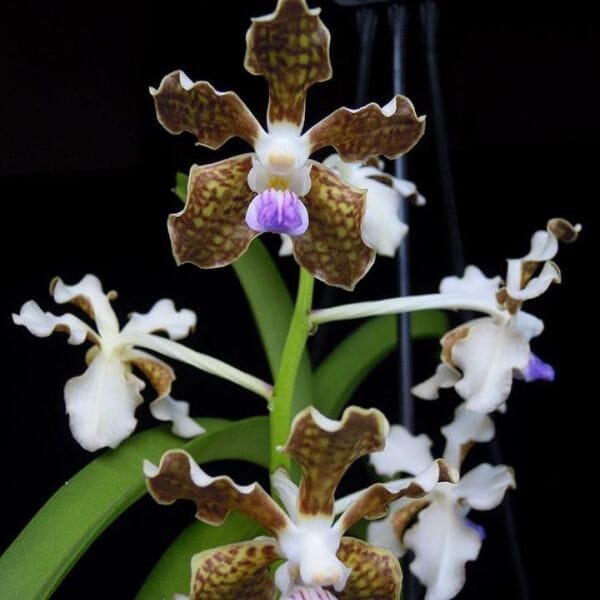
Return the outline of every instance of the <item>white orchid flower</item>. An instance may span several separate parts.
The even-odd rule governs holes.
[[[456,596],[465,584],[465,563],[477,559],[485,533],[482,527],[469,520],[467,516],[471,509],[490,510],[500,504],[507,489],[516,487],[514,476],[510,467],[480,464],[464,475],[455,483],[441,481],[424,497],[417,500],[401,499],[391,505],[387,518],[369,524],[367,538],[370,543],[382,546],[401,556],[409,549],[416,555],[409,568],[427,589],[425,600],[447,600]],[[402,426],[393,425],[384,450],[369,457],[379,475],[392,476],[400,472],[414,474],[432,461],[430,452],[431,440],[425,435],[414,436]],[[457,408],[453,422],[442,429],[446,442],[443,459],[458,471],[466,453],[475,442],[487,442],[494,437],[494,425],[489,416],[471,412],[462,405]]]
[[[16,324],[25,326],[34,336],[47,337],[55,331],[68,331],[70,344],[81,344],[87,340],[94,344],[86,354],[87,369],[82,375],[69,379],[65,386],[65,402],[73,436],[85,450],[94,451],[104,447],[116,447],[133,432],[136,426],[135,410],[142,402],[141,392],[146,384],[131,371],[134,366],[144,374],[156,390],[158,396],[150,405],[151,412],[159,420],[173,422],[173,431],[183,437],[193,437],[204,431],[189,417],[189,403],[174,400],[170,395],[171,384],[176,376],[170,366],[151,355],[133,346],[127,335],[131,333],[145,335],[155,331],[164,331],[173,339],[180,339],[188,335],[196,323],[196,315],[188,309],[177,311],[172,301],[167,299],[159,300],[147,314],[132,313],[127,324],[120,330],[118,321],[110,303],[116,296],[115,292],[105,293],[98,278],[88,274],[78,283],[69,287],[56,277],[51,284],[51,293],[58,304],[74,303],[96,322],[96,330],[71,313],[58,316],[42,311],[35,301],[27,301],[13,319]]]
[[[353,186],[367,191],[365,211],[361,225],[361,236],[366,245],[374,249],[379,255],[393,257],[408,231],[408,227],[399,217],[400,204],[404,198],[411,198],[417,206],[425,205],[425,198],[419,194],[414,183],[393,177],[383,171],[383,163],[379,160],[370,160],[367,165],[359,162],[346,162],[337,154],[332,154],[323,161],[323,165],[331,169],[345,181]],[[292,237],[284,234],[279,252],[281,256],[291,255],[293,251]]]
[[[69,286],[58,277],[52,281],[50,291],[57,304],[74,303],[95,322],[95,329],[73,314],[67,313],[59,316],[43,311],[34,300],[25,303],[18,314],[13,315],[14,324],[23,325],[36,337],[49,337],[55,330],[69,333],[68,343],[78,345],[88,341],[93,344],[86,354],[87,368],[83,374],[67,381],[64,392],[71,430],[78,443],[87,450],[94,451],[104,447],[115,448],[134,431],[137,423],[134,413],[143,400],[140,393],[146,384],[131,371],[134,367],[145,376],[157,392],[157,398],[149,405],[152,415],[160,421],[172,421],[174,434],[187,438],[193,437],[205,431],[189,416],[189,403],[175,400],[169,395],[175,374],[169,365],[140,349],[144,348],[188,363],[200,369],[230,380],[269,399],[271,392],[271,386],[216,359],[196,352],[172,341],[186,337],[196,325],[196,316],[190,309],[176,310],[172,300],[162,299],[155,303],[148,313],[132,313],[127,324],[121,329],[110,302],[117,296],[115,292],[105,293],[98,278],[87,274],[79,283]],[[167,334],[170,340],[152,333],[161,331]]]
[[[404,497],[421,497],[436,486],[437,482],[451,477],[443,461],[431,461],[418,476],[395,484],[374,484],[347,502],[341,516],[335,521],[334,494],[340,479],[354,461],[363,455],[382,449],[390,425],[377,409],[347,408],[339,421],[328,419],[311,406],[295,416],[287,443],[281,450],[295,458],[304,474],[298,487],[283,470],[276,471],[272,479],[285,511],[257,483],[244,486],[237,485],[228,476],[210,477],[182,450],[172,450],[163,455],[159,467],[146,461],[144,468],[150,493],[160,504],[170,504],[179,498],[196,502],[198,519],[213,525],[220,525],[231,510],[236,510],[255,520],[271,535],[207,550],[192,557],[191,598],[217,597],[240,598],[273,598],[276,588],[282,600],[323,600],[371,598],[397,600],[400,594],[402,576],[398,562],[391,552],[343,534],[362,518],[379,518],[391,502]],[[272,578],[267,568],[280,558],[284,560]]]
[[[563,219],[553,219],[548,222],[546,231],[538,231],[532,236],[530,253],[519,259],[509,259],[505,285],[499,277],[487,278],[476,266],[468,266],[462,277],[448,277],[441,280],[440,291],[442,296],[463,296],[491,304],[498,303],[505,313],[504,318],[483,317],[466,322],[448,333],[442,339],[442,361],[433,376],[413,388],[413,393],[420,398],[437,400],[440,388],[453,387],[466,402],[467,409],[482,413],[492,412],[503,406],[510,392],[514,376],[529,381],[540,380],[553,381],[554,369],[535,355],[530,348],[530,340],[542,333],[544,326],[542,320],[520,309],[523,302],[541,295],[554,282],[560,282],[561,274],[556,264],[551,261],[558,251],[558,241],[573,242],[576,238],[581,226],[573,226]]]

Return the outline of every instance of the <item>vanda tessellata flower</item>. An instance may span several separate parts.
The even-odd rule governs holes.
[[[198,144],[215,150],[235,135],[249,143],[255,151],[208,165],[193,166],[190,171],[185,209],[169,218],[169,229],[175,258],[179,262],[191,262],[203,268],[220,267],[231,263],[244,253],[253,239],[263,231],[291,235],[294,255],[298,263],[327,284],[352,289],[373,264],[375,253],[363,238],[362,223],[365,206],[365,191],[345,182],[331,169],[308,157],[318,149],[332,146],[344,161],[363,161],[375,156],[398,157],[412,148],[424,132],[424,119],[417,117],[411,102],[399,94],[382,108],[373,103],[358,109],[339,108],[303,134],[306,92],[312,84],[330,79],[329,33],[318,16],[320,9],[308,9],[305,0],[279,0],[274,14],[254,19],[246,37],[247,47],[244,65],[250,73],[265,76],[269,85],[269,100],[266,132],[235,92],[217,92],[207,81],[193,82],[180,70],[165,76],[158,89],[152,89],[158,120],[171,133],[189,132],[196,136]]]
[[[272,600],[277,587],[283,600],[375,598],[379,600],[397,600],[400,595],[402,576],[397,558],[389,551],[344,535],[346,530],[363,518],[377,518],[384,515],[389,503],[404,497],[421,497],[434,488],[439,480],[448,480],[453,476],[443,461],[430,461],[416,478],[402,481],[402,485],[374,484],[354,499],[334,523],[334,494],[340,480],[352,463],[360,457],[382,449],[390,425],[379,410],[348,407],[339,421],[328,419],[313,408],[304,409],[293,421],[289,438],[282,451],[292,456],[300,465],[303,475],[298,488],[283,469],[273,475],[273,484],[285,508],[285,513],[258,483],[240,486],[226,476],[210,477],[182,450],[173,450],[163,454],[159,468],[146,461],[144,468],[150,493],[160,504],[170,504],[179,499],[193,500],[197,506],[196,518],[213,525],[220,525],[233,509],[257,521],[273,537],[262,537],[200,552],[192,558],[191,599],[196,600]],[[277,569],[273,580],[268,571],[268,566],[281,559],[285,560]]]
[[[442,280],[440,290],[442,295],[462,296],[488,302],[492,307],[499,306],[505,314],[503,318],[485,317],[472,320],[452,330],[442,338],[442,362],[432,377],[412,389],[416,396],[426,399],[438,399],[439,388],[453,387],[465,401],[467,409],[482,413],[489,413],[503,406],[510,392],[514,376],[527,381],[554,379],[554,370],[530,351],[530,340],[542,333],[544,326],[542,320],[520,309],[523,303],[544,293],[553,282],[561,282],[560,268],[552,261],[558,250],[559,241],[572,242],[576,240],[581,227],[572,225],[564,219],[555,218],[548,221],[546,231],[539,230],[532,236],[530,252],[522,258],[508,260],[506,282],[499,277],[488,278],[476,267],[468,265],[462,278],[448,277]]]
[[[55,331],[67,332],[69,344],[78,345],[88,341],[93,344],[86,354],[87,369],[83,374],[68,380],[65,386],[64,395],[71,430],[78,443],[87,450],[94,451],[104,447],[116,447],[133,432],[137,423],[134,412],[142,402],[141,390],[145,387],[144,382],[132,373],[132,368],[138,369],[148,380],[157,392],[157,398],[149,405],[153,416],[160,421],[173,421],[173,432],[182,437],[192,437],[204,431],[189,416],[189,403],[175,400],[170,396],[171,385],[175,377],[173,370],[164,362],[134,346],[152,347],[150,333],[161,330],[174,340],[186,337],[195,326],[196,316],[190,309],[176,310],[172,300],[162,299],[155,303],[148,313],[132,313],[127,324],[121,330],[110,301],[116,298],[116,292],[105,293],[98,278],[87,274],[78,284],[68,286],[59,277],[52,280],[50,292],[58,304],[73,303],[95,322],[96,330],[71,312],[58,316],[41,310],[37,303],[32,300],[25,303],[18,314],[13,315],[14,323],[25,326],[34,336],[48,337]]]
[[[457,595],[465,583],[465,562],[477,559],[485,533],[482,527],[466,518],[471,509],[490,510],[500,504],[507,489],[516,487],[512,469],[503,465],[480,464],[465,474],[456,482],[440,482],[425,496],[417,500],[401,499],[393,503],[387,518],[369,524],[367,538],[371,543],[383,546],[402,556],[408,548],[416,555],[410,566],[411,570],[427,588],[426,600],[447,600]],[[405,427],[393,425],[384,452],[371,455],[370,459],[379,475],[392,476],[400,472],[416,474],[432,462],[430,451],[431,441],[426,435],[413,436]],[[454,421],[441,429],[447,441],[443,456],[449,466],[459,470],[467,452],[475,442],[487,442],[494,437],[494,425],[489,416],[471,412],[462,405],[456,409]]]
[[[366,190],[365,211],[361,226],[362,237],[365,244],[374,249],[378,255],[393,257],[408,231],[408,227],[399,217],[401,201],[405,198],[411,199],[417,206],[425,205],[425,198],[419,194],[414,183],[393,177],[384,171],[382,161],[371,159],[365,164],[358,162],[351,163],[345,162],[335,153],[325,159],[322,164],[331,169],[345,181],[358,188]],[[286,256],[293,253],[292,237],[283,233],[279,255]]]

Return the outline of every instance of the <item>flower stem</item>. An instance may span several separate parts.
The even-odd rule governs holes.
[[[211,356],[198,352],[172,340],[156,335],[132,332],[132,333],[121,334],[120,341],[154,351],[163,355],[180,361],[195,367],[201,370],[232,382],[263,397],[270,403],[272,399],[272,385]]]
[[[312,327],[309,318],[313,298],[314,278],[305,269],[300,268],[297,298],[284,347],[278,372],[273,392],[272,409],[270,421],[271,435],[271,473],[281,466],[291,473],[291,464],[290,457],[279,452],[278,447],[284,445],[289,434],[290,425],[293,418],[293,402],[297,371],[304,351],[307,339]]]
[[[347,304],[324,309],[313,310],[310,314],[309,319],[310,323],[314,325],[336,321],[390,314],[396,314],[431,309],[470,310],[485,313],[503,320],[507,318],[507,312],[503,310],[495,303],[483,300],[479,300],[472,297],[450,294],[427,294],[422,295],[393,298],[382,300]]]

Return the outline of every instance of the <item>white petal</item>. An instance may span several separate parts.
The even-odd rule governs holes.
[[[385,518],[375,521],[369,522],[367,528],[367,541],[371,544],[385,548],[393,552],[396,556],[400,557],[404,555],[406,551],[405,547],[398,539],[394,531],[393,521],[394,513],[400,508],[414,500],[403,498],[389,505],[389,512]]]
[[[196,316],[194,312],[188,309],[177,310],[172,300],[168,299],[161,299],[154,304],[148,313],[140,313],[134,312],[130,314],[128,324],[123,328],[123,332],[132,332],[149,333],[159,331],[165,331],[171,339],[178,340],[184,338],[193,330],[196,325]]]
[[[502,279],[498,276],[491,278],[486,277],[478,267],[469,264],[466,268],[462,277],[451,276],[443,279],[440,284],[440,292],[444,294],[458,294],[489,301],[495,301],[495,296]]]
[[[511,327],[521,331],[528,341],[535,337],[536,337],[542,333],[544,329],[544,325],[543,321],[531,314],[524,311],[520,310],[511,318]]]
[[[104,447],[116,447],[134,431],[137,421],[134,415],[136,408],[142,401],[135,378],[129,376],[120,360],[103,352],[99,352],[83,375],[70,379],[65,386],[65,394],[66,410],[69,415],[71,431],[81,446],[87,450],[94,451]]]
[[[298,522],[298,506],[299,488],[290,478],[287,472],[283,469],[278,469],[271,475],[271,484],[276,491],[288,514],[292,520],[296,523]]]
[[[462,477],[451,493],[456,500],[463,499],[473,508],[479,510],[490,510],[500,504],[508,488],[516,488],[516,483],[512,469],[504,465],[493,466],[489,464],[480,464]]]
[[[551,259],[557,254],[559,246],[557,237],[548,231],[538,230],[532,235],[530,246],[530,252],[525,256],[520,260],[527,261],[545,262]]]
[[[378,254],[386,256],[393,256],[408,231],[408,226],[399,219],[399,205],[402,199],[396,190],[377,181],[365,178],[364,183],[354,184],[367,189],[366,208],[361,227],[361,232],[364,242],[375,250]]]
[[[444,363],[439,363],[433,376],[422,382],[414,386],[411,390],[413,394],[419,398],[427,400],[435,400],[439,398],[439,389],[445,389],[453,387],[461,378],[461,374]]]
[[[49,312],[44,312],[35,301],[31,300],[22,305],[19,314],[13,314],[12,317],[14,324],[25,326],[30,333],[38,337],[48,337],[58,329],[65,329],[69,332],[68,343],[76,345],[82,344],[88,337],[94,342],[98,341],[96,334],[87,324],[75,316],[69,313],[59,316],[57,316]]]
[[[561,279],[560,271],[555,263],[551,262],[546,262],[541,271],[537,276],[531,278],[523,288],[521,288],[520,273],[520,261],[513,260],[509,260],[508,273],[518,271],[518,283],[515,276],[507,276],[507,290],[510,297],[519,300],[526,300],[540,296],[549,288],[552,283],[560,283]]]
[[[485,442],[489,441],[494,437],[495,431],[493,422],[488,415],[476,413],[469,410],[462,404],[456,408],[454,420],[449,424],[440,429],[446,439],[446,444],[443,456],[444,459],[455,468],[459,469],[462,461],[462,449],[464,445],[470,442]]]
[[[119,330],[119,326],[117,318],[110,303],[111,298],[114,294],[106,294],[103,290],[100,280],[95,275],[86,274],[81,281],[73,285],[67,285],[58,277],[54,279],[51,285],[52,293],[55,301],[60,304],[75,301],[81,297],[88,301],[92,312],[92,316],[96,322],[98,331],[102,337],[108,334],[116,334]]]
[[[193,438],[205,432],[206,431],[189,416],[189,403],[184,401],[178,401],[169,396],[165,396],[157,399],[150,403],[150,409],[151,413],[157,420],[164,421],[173,421],[172,432],[177,435],[183,438]]]
[[[481,539],[474,529],[466,525],[463,518],[458,514],[457,507],[446,494],[436,493],[434,501],[419,513],[418,521],[414,526],[407,530],[404,536],[404,543],[416,554],[409,568],[427,588],[425,600],[448,600],[457,595],[465,583],[465,562],[477,559],[481,545]]]
[[[392,477],[397,473],[407,473],[415,475],[427,468],[433,460],[430,450],[432,442],[427,436],[423,434],[416,436],[410,433],[405,427],[398,425],[392,425],[386,441],[385,447],[382,451],[370,454],[370,461],[378,474]]]
[[[269,186],[269,176],[266,170],[257,158],[253,157],[252,160],[252,166],[248,174],[248,185],[251,190],[258,193],[265,191]]]
[[[514,369],[523,369],[528,364],[530,353],[529,344],[523,334],[504,325],[498,325],[490,320],[484,319],[471,326],[466,337],[456,342],[452,348],[452,362],[463,372],[463,377],[455,386],[455,390],[466,402],[466,408],[479,413],[488,413],[494,411],[507,399],[511,389]]]
[[[278,254],[280,256],[291,256],[293,253],[293,245],[291,236],[285,234],[281,234],[281,245]]]

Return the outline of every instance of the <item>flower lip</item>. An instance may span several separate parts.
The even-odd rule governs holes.
[[[283,233],[293,236],[297,236],[306,232],[309,222],[307,209],[295,193],[289,190],[279,190],[270,188],[256,195],[248,207],[246,215],[246,223],[251,229],[261,232]]]

